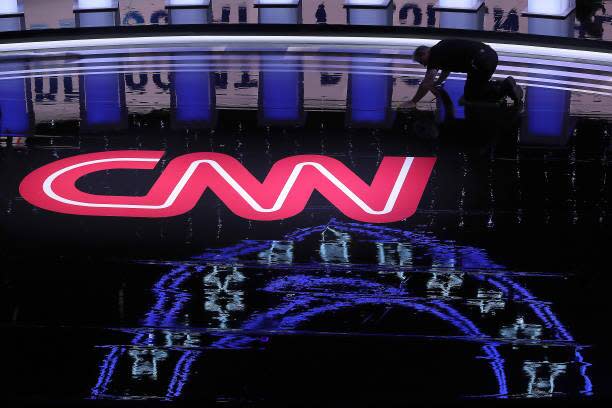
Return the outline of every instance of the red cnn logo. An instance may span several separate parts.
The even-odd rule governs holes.
[[[207,187],[211,189],[234,214],[247,219],[264,221],[281,220],[302,212],[315,189],[347,217],[363,222],[384,223],[402,220],[414,214],[423,193],[436,159],[427,157],[384,157],[371,184],[367,184],[338,160],[323,155],[300,155],[285,158],[275,163],[262,184],[234,158],[225,154],[206,152],[188,154],[177,157],[169,163],[148,193],[143,196],[117,196],[88,194],[76,188],[75,184],[79,178],[94,172],[118,169],[153,170],[163,155],[164,151],[110,151],[76,156],[54,162],[37,169],[24,178],[20,186],[20,194],[32,205],[55,212],[80,215],[159,218],[179,215],[191,211]]]

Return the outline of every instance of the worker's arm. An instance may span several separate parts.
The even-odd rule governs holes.
[[[438,69],[428,69],[423,80],[420,85],[411,101],[411,102],[415,104],[419,102],[435,85],[435,78],[438,72]]]
[[[435,86],[438,86],[443,84],[446,79],[447,79],[451,72],[449,71],[443,71],[440,75],[435,83]]]

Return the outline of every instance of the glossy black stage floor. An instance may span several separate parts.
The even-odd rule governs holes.
[[[611,398],[612,356],[606,331],[609,322],[610,174],[612,96],[610,54],[591,48],[593,60],[571,56],[542,55],[501,51],[499,76],[514,75],[527,90],[524,108],[459,105],[464,78],[453,75],[437,98],[430,97],[413,112],[399,108],[414,92],[422,71],[411,59],[411,44],[380,46],[342,43],[314,44],[238,39],[155,45],[156,38],[118,49],[114,39],[105,44],[79,44],[69,50],[35,40],[15,51],[5,50],[0,65],[0,229],[3,378],[2,396],[10,405],[100,406],[211,402],[233,405],[377,405],[456,403],[486,405],[596,405]],[[303,211],[284,216],[252,215],[235,203],[249,202],[239,188],[219,194],[223,182],[203,177],[214,186],[199,198],[197,183],[183,184],[197,196],[194,209],[180,207],[172,214],[158,201],[135,207],[177,157],[212,151],[239,185],[249,172],[262,183],[275,163],[303,154],[310,160],[335,160],[368,185],[389,157],[436,157],[415,214],[402,220],[380,220],[374,211],[350,212],[324,192],[314,192]],[[92,160],[118,160],[127,154],[141,155],[159,151],[149,167],[98,168],[72,180],[78,192],[62,199],[57,182],[23,181],[32,172],[56,162],[45,177]],[[283,175],[253,199],[274,203]],[[121,196],[85,210],[76,201]],[[353,201],[382,202],[360,186]]]

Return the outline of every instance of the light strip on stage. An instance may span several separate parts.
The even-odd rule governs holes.
[[[121,37],[113,38],[43,41],[0,44],[0,53],[31,52],[39,52],[48,51],[57,52],[94,47],[128,47],[147,46],[156,47],[165,46],[209,44],[217,45],[221,43],[234,44],[239,43],[259,46],[276,44],[285,46],[312,45],[340,46],[399,47],[410,49],[420,45],[433,45],[440,40],[412,38],[368,37],[337,37],[315,36],[275,36],[237,35],[233,36],[223,35],[188,35],[184,36]],[[523,55],[543,56],[573,59],[585,61],[593,61],[612,64],[612,53],[551,47],[521,45],[489,42],[487,43],[499,52]],[[124,53],[134,50],[123,49]]]
[[[42,77],[51,77],[64,73],[75,74],[98,75],[110,73],[129,73],[136,69],[159,69],[178,70],[186,72],[204,68],[209,69],[220,69],[218,65],[214,63],[151,64],[109,65],[94,67],[73,67],[61,69],[47,69],[43,71],[37,70],[32,71],[28,70],[23,72],[29,75],[14,75],[22,72],[15,71],[12,76],[0,77],[0,80],[25,79],[33,76]],[[296,72],[295,68],[298,67],[305,72],[317,72],[323,69],[347,70],[346,72],[365,74],[372,76],[387,76],[391,75],[410,76],[416,76],[422,74],[425,70],[421,68],[402,68],[355,66],[350,67],[339,65],[319,65],[289,64],[285,63],[277,64],[267,63],[267,70],[275,72]],[[511,74],[517,79],[539,82],[549,84],[561,84],[612,91],[612,86],[596,83],[581,82],[559,79],[565,77],[571,77],[566,72],[541,70],[543,75],[557,76],[557,78],[552,78],[517,75],[527,68],[513,70],[507,69],[512,67],[499,67],[504,74],[498,73],[493,76],[497,78],[505,78],[507,74]],[[230,64],[224,63],[223,67],[234,67],[238,70],[243,64]],[[449,78],[465,78],[465,74],[454,74]],[[604,77],[598,81],[610,82],[612,78]],[[583,74],[575,73],[576,78],[586,78]],[[587,90],[575,89],[576,91],[582,92]]]
[[[554,66],[558,66],[566,68],[570,68],[590,70],[608,72],[612,72],[612,66],[590,64],[586,63],[581,63],[566,61],[550,60],[534,58],[525,58],[509,56],[499,56],[499,61],[507,62],[512,63],[522,63],[534,65]]]
[[[525,58],[505,56],[499,56],[499,60],[503,62],[516,63],[523,63],[532,65],[553,66],[558,66],[563,67],[564,71],[555,71],[551,69],[544,69],[548,72],[554,72],[555,75],[567,72],[565,69],[570,68],[606,72],[612,72],[612,67],[610,66],[581,63],[574,63],[567,61],[548,60],[532,58]],[[344,61],[349,62],[356,61],[366,63],[391,64],[399,64],[407,66],[419,66],[413,62],[411,56],[406,54],[402,57],[363,57],[359,56],[351,58],[334,55],[328,55],[322,54],[315,57],[297,54],[294,56],[288,56],[303,61],[327,61],[340,62]],[[88,63],[113,62],[127,62],[161,60],[182,61],[201,60],[201,56],[173,55],[171,58],[167,56],[149,56],[145,57],[135,57],[137,56],[117,58],[116,57],[108,58],[103,57],[95,58],[82,58],[77,61],[62,61],[61,66],[72,65],[76,65],[83,66]],[[244,55],[232,55],[231,50],[227,50],[229,55],[218,56],[212,55],[207,58],[210,60],[244,60]],[[503,69],[517,71],[522,71],[524,68],[520,66],[498,66],[498,69]],[[259,55],[258,60],[279,59],[275,56],[271,56]],[[583,76],[581,72],[579,77],[591,78],[590,74]],[[608,76],[600,76],[603,78],[612,78]],[[27,72],[37,72],[36,70],[32,70]]]

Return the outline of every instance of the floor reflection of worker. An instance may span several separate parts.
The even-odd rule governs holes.
[[[451,72],[460,72],[468,74],[464,90],[463,101],[468,102],[495,102],[509,96],[516,105],[521,105],[523,100],[523,90],[512,77],[508,77],[502,81],[492,81],[491,79],[497,67],[498,61],[497,53],[486,44],[477,41],[458,39],[447,39],[439,42],[432,47],[420,46],[414,51],[414,60],[427,68],[425,76],[413,98],[402,106],[409,109],[415,108],[417,103],[430,91],[435,94],[437,88],[443,84]]]

